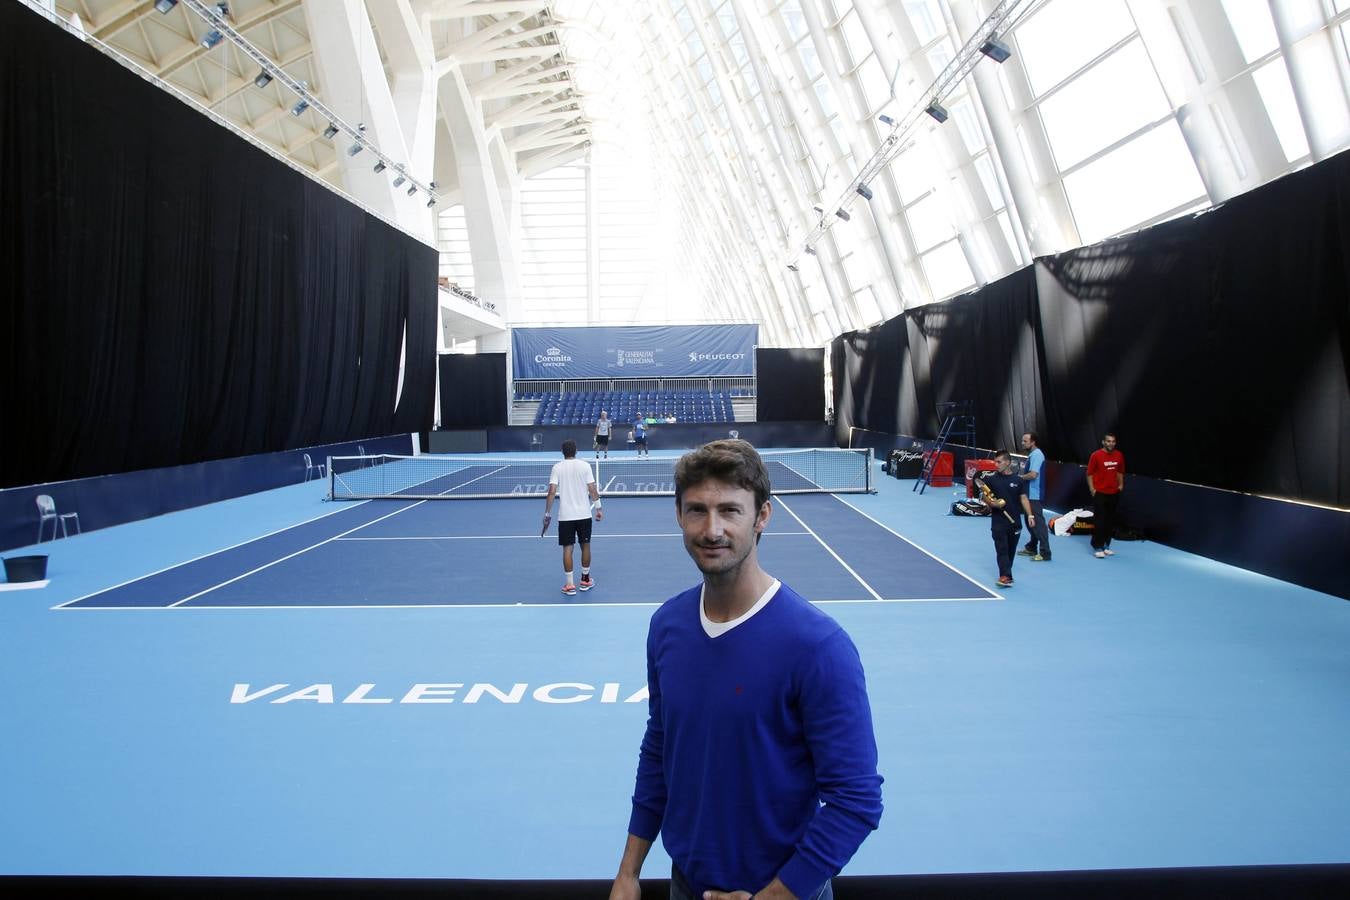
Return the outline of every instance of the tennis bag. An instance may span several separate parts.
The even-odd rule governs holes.
[[[976,499],[965,499],[953,502],[951,508],[951,515],[967,517],[984,517],[991,515],[991,509],[980,500]]]

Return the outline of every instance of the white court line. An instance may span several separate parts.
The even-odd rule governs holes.
[[[441,495],[449,494],[477,481],[491,476],[509,467],[508,464],[497,468],[483,475],[457,485],[445,491],[440,492]],[[464,468],[470,468],[468,465]],[[456,471],[462,471],[462,469]]]
[[[1003,595],[991,589],[907,538],[901,534],[837,495],[834,498],[874,523],[883,528],[940,564],[980,588],[989,591],[993,599],[1003,599]]]
[[[305,525],[359,506],[370,501],[360,501],[350,506],[341,506],[309,519],[279,528],[265,534],[242,541],[230,546],[208,552],[184,561],[176,562],[159,569],[90,593],[50,608],[54,610],[64,608],[89,598],[154,576],[178,567],[187,565],[214,555],[227,552],[285,531]],[[125,607],[129,608],[143,608],[141,607]]]
[[[574,602],[558,601],[550,603],[523,603],[405,604],[365,604],[221,605],[199,604],[187,607],[138,606],[130,607],[75,607],[69,611],[88,612],[122,611],[161,612],[171,608],[178,613],[209,611],[246,612],[262,610],[311,611],[338,610],[363,610],[376,611],[394,609],[559,609],[619,607],[634,608],[654,608],[662,606],[664,602]],[[815,605],[893,604],[923,602],[957,602],[986,601],[991,598],[895,598],[816,600],[808,601]],[[1001,594],[992,599],[1003,599]]]
[[[248,571],[169,604],[166,608],[175,608],[196,598],[242,579],[335,540],[345,535],[377,523],[407,510],[412,506],[397,510],[345,532],[264,564]],[[417,501],[413,506],[423,503],[430,501]]]
[[[374,524],[378,523],[429,501],[421,500],[412,502],[407,506],[329,538],[295,552],[269,562],[263,565],[176,601],[164,608],[176,608],[198,597],[243,579],[273,566]],[[508,467],[502,466],[472,481],[488,477]],[[460,488],[473,481],[455,486]]]
[[[801,525],[813,537],[869,592],[876,601],[880,601],[884,599],[824,541],[788,506],[781,496],[777,498],[778,504],[797,520]]]
[[[517,539],[540,540],[537,535],[528,534],[524,535],[484,535],[438,536],[376,537],[346,537],[334,539],[344,542],[367,541],[402,541],[475,540],[498,540]],[[682,533],[658,533],[628,534],[593,534],[593,539],[644,538],[682,538]],[[764,532],[765,536],[804,536],[810,533],[803,531],[782,531],[778,532]]]

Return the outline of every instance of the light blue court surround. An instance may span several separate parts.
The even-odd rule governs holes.
[[[644,636],[653,601],[697,580],[677,537],[671,500],[609,501],[595,544],[597,590],[564,600],[556,538],[538,538],[539,501],[428,502],[331,541],[380,505],[323,503],[323,486],[310,483],[50,543],[49,588],[0,594],[0,770],[7,774],[0,824],[0,874],[607,878],[618,865],[643,719]],[[1118,542],[1116,558],[1094,560],[1084,538],[1056,538],[1053,563],[1015,562],[1016,587],[994,600],[938,600],[937,590],[986,599],[996,572],[987,521],[946,516],[951,494],[882,478],[879,495],[785,497],[760,548],[768,569],[824,605],[852,634],[866,665],[885,782],[884,820],[845,872],[855,874],[1348,862],[1350,851],[1350,603],[1151,544]],[[119,593],[131,608],[54,608],[166,569],[174,570]],[[311,550],[172,609],[188,584],[199,590],[317,543]],[[646,871],[662,876],[668,861],[657,848]]]

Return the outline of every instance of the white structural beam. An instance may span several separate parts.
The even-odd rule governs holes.
[[[521,319],[523,297],[519,268],[511,238],[510,219],[499,188],[478,103],[457,67],[438,81],[438,102],[451,139],[467,225],[476,294],[494,301],[507,322]],[[505,350],[504,345],[485,348]]]
[[[429,135],[431,122],[413,122],[407,130],[418,142],[409,147],[399,110],[384,71],[369,19],[362,0],[329,0],[320,7],[306,3],[306,17],[317,65],[331,109],[346,122],[364,124],[368,139],[390,158],[406,160],[407,171],[426,182],[431,180],[433,144]],[[338,158],[345,189],[353,196],[427,240],[435,241],[433,215],[420,194],[411,197],[393,186],[390,176],[374,172],[372,154],[348,155],[343,148]],[[434,117],[434,108],[428,109],[422,92],[430,93],[430,82],[417,79],[417,47],[409,35],[403,44],[395,43],[412,57],[405,62],[414,73],[403,107],[415,119],[421,116]],[[403,16],[391,10],[387,20],[396,32]]]

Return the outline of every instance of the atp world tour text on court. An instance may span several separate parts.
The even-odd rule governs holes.
[[[515,683],[505,691],[490,683],[414,683],[397,698],[374,683],[361,683],[342,697],[345,687],[329,683],[312,683],[296,689],[289,683],[273,684],[253,690],[251,683],[234,683],[229,702],[236,705],[258,702],[274,704],[297,702],[357,705],[410,704],[477,704],[483,699],[504,704],[520,704],[528,698],[532,702],[548,704],[572,704],[586,702],[609,704],[646,703],[649,698],[646,684],[627,696],[621,695],[622,684],[608,681],[599,686],[578,682],[557,682],[538,686],[531,690],[528,683]]]

